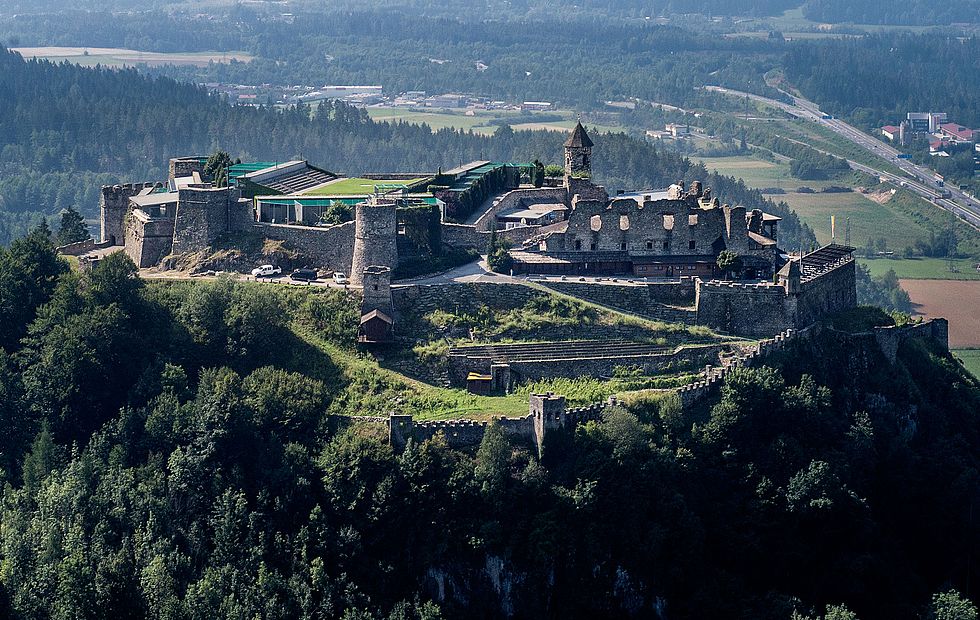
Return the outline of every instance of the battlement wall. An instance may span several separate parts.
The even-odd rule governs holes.
[[[151,182],[132,183],[103,186],[100,193],[100,220],[101,240],[112,245],[123,245],[125,238],[125,220],[129,205],[129,199],[147,188],[159,187],[163,184]]]
[[[726,365],[719,367],[706,367],[704,379],[689,385],[678,388],[677,392],[683,406],[687,407],[716,392],[732,369],[745,366],[750,367],[758,365],[768,356],[775,352],[784,350],[790,342],[800,337],[807,334],[808,330],[787,329],[774,337],[760,341],[752,350],[745,355],[734,358]]]
[[[565,408],[565,398],[548,393],[544,395],[530,395],[528,415],[516,418],[498,417],[489,422],[474,420],[451,420],[415,421],[413,416],[393,414],[387,420],[390,444],[397,450],[404,449],[410,439],[418,442],[429,440],[442,433],[448,445],[453,448],[465,448],[479,445],[490,424],[498,425],[508,437],[535,445],[540,453],[547,433],[559,429],[573,429],[577,426],[592,421],[601,421],[606,408],[620,404],[613,396],[606,401],[575,408]]]

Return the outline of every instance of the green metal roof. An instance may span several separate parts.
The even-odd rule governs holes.
[[[250,163],[234,164],[228,168],[229,178],[238,178],[247,174],[275,166],[276,162],[254,162]]]

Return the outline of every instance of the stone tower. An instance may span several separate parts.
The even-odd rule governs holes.
[[[392,269],[397,265],[397,218],[395,201],[380,198],[357,204],[355,211],[355,235],[350,276],[351,284],[359,286],[363,285],[365,269],[372,266],[380,266]]]
[[[110,242],[114,245],[123,245],[125,241],[125,234],[124,221],[129,205],[130,198],[136,196],[145,190],[149,190],[156,186],[152,183],[136,183],[121,185],[103,186],[100,195],[100,214],[101,236],[103,242]]]
[[[572,177],[591,176],[591,160],[593,143],[580,121],[564,144],[565,162],[565,173],[566,179]]]
[[[801,287],[801,269],[798,261],[789,260],[777,274],[776,279],[777,284],[784,287],[788,295],[795,295],[800,293]]]
[[[371,265],[364,269],[362,276],[363,298],[361,309],[362,316],[374,310],[378,310],[389,316],[393,316],[392,300],[390,284],[391,270],[388,266]]]

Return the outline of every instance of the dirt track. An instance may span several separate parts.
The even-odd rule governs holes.
[[[967,348],[980,347],[980,281],[928,280],[904,280],[900,281],[902,287],[909,292],[918,315],[929,317],[944,317],[950,321],[950,348]]]

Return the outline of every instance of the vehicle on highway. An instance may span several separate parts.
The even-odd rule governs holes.
[[[291,280],[296,281],[314,282],[318,279],[318,275],[316,271],[312,269],[308,269],[307,268],[294,270],[289,276]]]
[[[275,275],[279,275],[283,272],[280,267],[269,264],[265,264],[251,270],[251,275],[254,277],[270,277]]]
[[[342,285],[348,284],[348,280],[346,276],[343,272],[337,272],[333,273],[333,279],[334,283]]]

